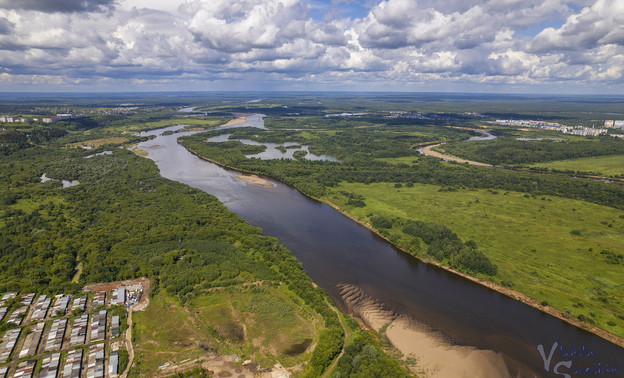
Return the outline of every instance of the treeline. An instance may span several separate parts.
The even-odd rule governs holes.
[[[37,126],[33,126],[26,129],[11,129],[0,132],[0,155],[8,156],[9,154],[21,149],[27,148],[34,144],[39,144],[47,142],[51,140],[65,136],[67,131],[59,127]]]
[[[400,364],[385,354],[373,339],[373,336],[369,333],[360,331],[353,337],[345,348],[345,352],[339,361],[332,375],[333,378],[362,377],[390,377],[401,378],[410,376]]]
[[[497,274],[498,269],[478,248],[476,242],[470,241],[464,243],[457,234],[444,225],[431,222],[427,222],[397,218],[390,218],[378,214],[371,215],[369,219],[372,226],[376,228],[380,234],[405,250],[419,257],[424,257],[423,252],[443,264],[464,272],[475,274],[480,273],[486,275],[493,276]],[[349,201],[353,200],[348,195]]]
[[[273,177],[296,187],[303,192],[314,197],[324,196],[326,187],[332,187],[342,181],[367,183],[392,182],[408,185],[417,183],[430,184],[459,188],[489,188],[522,192],[534,195],[552,195],[581,200],[617,208],[624,209],[624,186],[578,179],[562,174],[546,174],[495,169],[458,164],[447,164],[436,158],[419,155],[414,157],[413,164],[393,164],[375,159],[372,155],[379,152],[369,151],[370,145],[350,146],[349,138],[337,139],[348,145],[340,146],[343,150],[360,148],[358,153],[346,156],[342,163],[322,161],[292,160],[271,160],[247,159],[241,151],[245,145],[236,141],[238,147],[225,149],[218,143],[205,143],[206,135],[198,134],[179,139],[182,144],[199,155],[213,159],[225,165]],[[332,153],[331,148],[324,148],[321,152],[342,158],[343,153]],[[392,142],[384,145],[392,146]]]
[[[500,137],[495,140],[451,143],[445,144],[443,149],[449,154],[470,160],[478,161],[496,165],[519,165],[598,156],[624,155],[624,141],[614,137],[598,137],[582,141],[557,141],[553,140],[527,141],[520,141],[513,137]]]
[[[447,261],[451,267],[461,270],[466,270],[471,273],[481,273],[487,275],[493,276],[497,274],[498,268],[483,253],[479,251],[474,241],[462,242],[458,235],[444,225],[428,222],[408,220],[402,228],[403,233],[422,239],[428,246],[427,253],[438,261]]]

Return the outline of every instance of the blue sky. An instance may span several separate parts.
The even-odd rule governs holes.
[[[366,17],[371,8],[371,2],[354,0],[350,1],[313,0],[307,2],[311,9],[310,17],[314,19],[320,21],[328,19],[341,17],[344,18],[362,18]]]
[[[624,1],[616,0],[194,0],[0,0],[0,91],[111,91],[242,90],[440,91],[523,93],[624,93]]]

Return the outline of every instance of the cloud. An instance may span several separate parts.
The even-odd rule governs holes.
[[[556,50],[567,50],[592,49],[602,45],[613,44],[624,45],[624,2],[617,0],[598,0],[590,7],[585,7],[579,13],[569,16],[564,25],[557,29],[551,27],[543,30],[533,39],[531,47],[533,51],[542,52]]]
[[[292,40],[304,36],[306,22],[309,12],[308,7],[297,0],[245,0],[233,3],[228,0],[196,0],[186,4],[184,8],[187,13],[192,13],[192,17],[187,23],[188,30],[200,41],[210,48],[217,50],[229,52],[239,52],[248,51],[254,48],[266,49],[279,47]]]
[[[0,35],[5,35],[10,34],[13,32],[15,25],[6,18],[4,17],[0,17]]]
[[[326,8],[341,7],[340,15],[321,19],[311,16],[322,6],[317,1],[299,0],[66,0],[0,0],[0,70],[3,74],[1,83],[66,83],[71,86],[87,83],[140,85],[176,85],[187,89],[189,83],[221,82],[244,86],[245,79],[266,82],[329,85],[342,88],[364,88],[358,81],[379,89],[390,83],[408,88],[414,85],[502,85],[506,84],[548,85],[552,83],[624,85],[624,2],[613,0],[336,0],[325,2]],[[356,16],[345,15],[347,6],[359,9]]]
[[[114,0],[0,0],[0,8],[9,9],[35,10],[45,12],[59,12],[64,13],[87,12],[101,11],[112,8],[115,2]]]

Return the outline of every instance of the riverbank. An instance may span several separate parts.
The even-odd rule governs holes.
[[[461,377],[465,376],[510,378],[510,369],[507,365],[504,356],[491,350],[482,350],[474,347],[454,345],[452,341],[423,324],[412,319],[405,315],[396,314],[386,309],[373,298],[367,295],[362,288],[352,285],[340,285],[340,291],[341,295],[352,316],[361,320],[366,326],[383,335],[397,349],[407,358],[415,358],[419,363],[412,373],[419,374],[425,373],[427,377]]]
[[[219,126],[218,128],[228,127],[233,126],[235,126],[243,124],[247,122],[247,118],[244,116],[240,116],[236,118],[231,120],[224,124]]]
[[[432,259],[419,257],[412,254],[391,242],[390,240],[375,229],[370,223],[363,220],[350,213],[347,209],[342,208],[330,200],[308,196],[309,197],[326,204],[337,210],[346,216],[367,228],[381,238],[385,240],[399,250],[424,263],[436,266],[449,272],[495,291],[563,321],[574,326],[585,330],[614,344],[624,348],[624,339],[620,337],[588,323],[582,322],[576,318],[572,317],[564,312],[548,305],[544,305],[539,301],[520,292],[498,284],[494,282],[469,275],[444,265]]]
[[[443,265],[432,259],[419,257],[412,254],[394,244],[386,237],[381,234],[369,223],[360,219],[352,214],[346,209],[342,208],[328,199],[314,197],[300,191],[304,195],[309,198],[326,204],[368,229],[397,249],[424,263],[436,266],[449,272],[495,291],[563,321],[574,326],[585,330],[620,347],[624,348],[624,339],[610,333],[602,329],[574,318],[560,310],[554,308],[548,305],[544,306],[541,302],[520,292],[487,280],[472,276]],[[225,168],[250,175],[256,174],[255,173],[238,169],[234,167],[224,165],[219,162],[212,159],[201,156],[191,149],[186,149],[199,158],[213,163]]]

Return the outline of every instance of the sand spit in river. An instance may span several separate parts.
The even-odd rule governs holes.
[[[251,183],[263,186],[270,187],[274,187],[275,185],[267,180],[263,179],[256,175],[244,175],[238,174],[234,176],[238,178],[238,179]]]
[[[361,288],[351,285],[340,285],[340,294],[351,312],[368,326],[378,331],[386,324],[388,324],[385,334],[394,347],[403,353],[405,357],[413,356],[418,360],[415,372],[420,375],[424,372],[426,377],[436,378],[449,377],[498,377],[502,378],[511,377],[509,370],[502,355],[490,350],[481,350],[474,347],[453,345],[451,341],[447,338],[405,315],[396,314],[386,309],[379,303],[365,293]]]
[[[246,123],[247,121],[246,117],[238,117],[229,121],[225,124],[220,126],[221,127],[225,127],[238,125]]]

